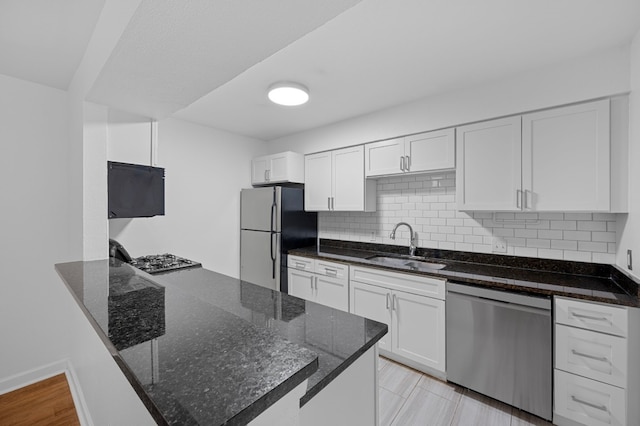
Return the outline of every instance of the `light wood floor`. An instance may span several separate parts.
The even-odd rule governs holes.
[[[463,426],[546,426],[552,424],[539,418],[492,399],[449,383],[443,382],[380,356],[379,366],[380,426],[411,426],[415,425],[444,426],[458,425]]]
[[[55,376],[10,392],[0,396],[0,426],[35,426],[39,425],[56,426],[73,426],[80,425],[65,374]]]

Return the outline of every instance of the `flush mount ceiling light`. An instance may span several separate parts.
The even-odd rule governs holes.
[[[309,100],[309,96],[308,89],[301,84],[289,82],[278,82],[269,87],[268,94],[268,98],[274,103],[285,106],[296,106],[304,104]]]

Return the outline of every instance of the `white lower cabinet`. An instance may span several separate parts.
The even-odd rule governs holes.
[[[571,426],[578,425],[598,426],[611,425],[615,426],[640,425],[640,366],[637,359],[640,354],[640,310],[636,309],[565,298],[555,297],[555,359],[554,382],[554,424]]]
[[[389,332],[379,343],[380,353],[408,365],[439,377],[444,377],[445,369],[445,308],[444,295],[441,300],[432,296],[444,293],[445,281],[423,276],[404,274],[356,266],[352,266],[350,284],[350,312],[388,324]]]
[[[288,282],[289,294],[304,299],[348,312],[349,308],[349,288],[348,265],[294,256],[288,256]]]

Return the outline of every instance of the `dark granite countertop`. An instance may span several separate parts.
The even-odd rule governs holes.
[[[158,424],[201,425],[246,424],[306,379],[309,387],[300,404],[305,403],[343,371],[387,332],[386,325],[306,301],[200,268],[181,270],[153,276],[116,260],[58,263],[56,269],[124,373]]]
[[[372,256],[389,254],[394,255],[407,253],[407,247],[332,240],[321,240],[320,246],[292,250],[288,254],[334,260],[376,268],[437,277],[463,283],[535,294],[565,296],[599,302],[636,307],[640,307],[640,284],[613,265],[608,265],[496,255],[441,250],[419,249],[416,254],[431,262],[445,264],[444,269],[434,270],[417,270],[406,267],[394,267],[369,260]]]

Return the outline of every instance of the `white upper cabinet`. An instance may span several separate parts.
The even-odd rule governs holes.
[[[627,174],[626,157],[628,140],[624,124],[628,121],[627,99],[618,99],[597,101],[464,126],[457,128],[456,142],[457,146],[456,195],[459,210],[521,211],[626,211]]]
[[[365,144],[365,177],[373,177],[398,174],[424,172],[455,168],[455,134],[454,129],[445,129],[447,130],[429,132],[400,138]]]
[[[252,160],[252,185],[265,185],[279,183],[304,183],[304,155],[289,151],[281,153],[258,157]]]
[[[483,122],[456,128],[457,161],[456,176],[456,197],[459,210],[520,210],[521,174],[521,117],[516,117]]]
[[[524,209],[551,211],[581,210],[586,211],[608,211],[610,199],[610,115],[609,100],[594,102],[522,115],[523,129],[523,173]]]
[[[310,211],[375,211],[375,182],[366,182],[364,175],[364,149],[362,145],[353,147],[313,154],[305,156],[305,210]]]

